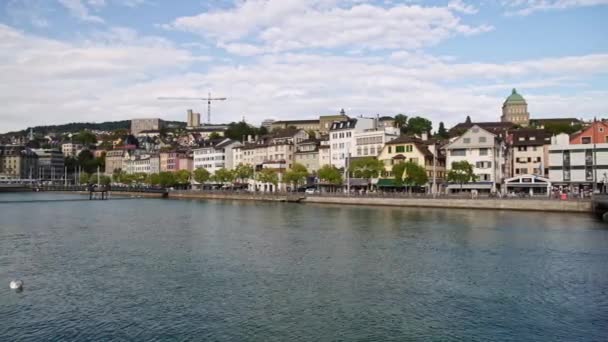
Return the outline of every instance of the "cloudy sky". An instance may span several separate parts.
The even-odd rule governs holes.
[[[532,117],[608,117],[608,0],[498,0],[494,1],[448,0],[443,1],[387,0],[191,0],[5,0],[0,2],[0,132],[24,128],[31,125],[154,117],[184,121],[188,107],[206,113],[204,102],[158,101],[159,96],[204,96],[209,92],[229,99],[212,107],[212,122],[224,122],[242,119],[258,125],[263,119],[309,118],[338,112],[342,107],[351,115],[393,115],[399,113],[424,116],[453,125],[469,115],[476,121],[497,121],[503,100],[515,86],[527,99]]]

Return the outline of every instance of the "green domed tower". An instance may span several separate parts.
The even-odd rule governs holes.
[[[523,126],[528,126],[530,118],[529,111],[528,113],[527,103],[523,97],[514,88],[511,94],[505,101],[502,108],[501,122],[509,122]]]

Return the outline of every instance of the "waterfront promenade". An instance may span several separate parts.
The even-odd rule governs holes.
[[[538,197],[528,198],[493,198],[485,197],[469,198],[458,196],[442,196],[434,198],[428,195],[388,194],[361,195],[337,193],[322,193],[324,194],[303,195],[302,203],[332,204],[341,205],[388,206],[397,207],[417,207],[440,208],[471,209],[502,210],[537,211],[548,212],[565,212],[592,213],[592,204],[591,200],[574,199],[570,200],[561,200]],[[207,191],[187,190],[185,191],[170,191],[168,198],[185,199],[238,200],[269,201],[288,201],[288,197],[294,193],[261,193],[226,191]]]

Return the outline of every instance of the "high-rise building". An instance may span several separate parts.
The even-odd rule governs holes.
[[[187,112],[187,127],[190,128],[195,128],[200,126],[200,113],[194,113],[190,108]]]
[[[510,122],[519,125],[524,126],[528,126],[530,119],[530,115],[528,111],[527,103],[523,97],[514,88],[511,95],[507,98],[503,104],[502,111],[501,122]]]

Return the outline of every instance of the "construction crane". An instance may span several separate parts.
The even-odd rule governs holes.
[[[198,98],[200,97],[158,97],[159,100],[196,100],[207,101],[208,107],[207,123],[211,125],[211,102],[214,101],[224,101],[228,99],[225,97],[217,97],[213,98],[211,97],[211,93],[208,93],[208,97],[204,98],[205,97]]]

